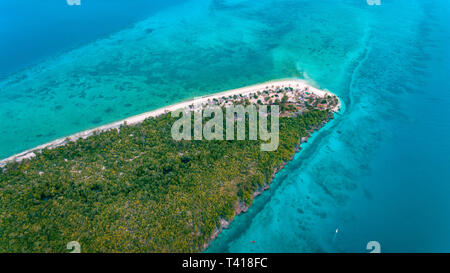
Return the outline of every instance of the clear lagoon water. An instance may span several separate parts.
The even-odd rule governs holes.
[[[341,96],[344,107],[335,119],[314,135],[298,154],[275,178],[270,189],[257,198],[247,213],[240,216],[211,245],[208,252],[366,252],[367,241],[380,241],[382,252],[449,252],[450,247],[450,84],[448,77],[450,70],[450,2],[443,0],[381,0],[381,6],[371,6],[364,0],[278,0],[203,0],[179,1],[166,5],[131,5],[122,0],[110,5],[103,1],[93,6],[86,0],[78,7],[63,4],[34,13],[32,7],[18,1],[7,0],[0,5],[0,12],[10,16],[0,16],[0,42],[3,78],[0,82],[0,159],[51,140],[193,97],[273,79],[290,77],[303,78],[320,88],[325,88]],[[57,17],[73,18],[72,34],[63,42],[61,29],[54,26]],[[28,15],[16,23],[19,8]],[[118,22],[118,14],[129,14]]]

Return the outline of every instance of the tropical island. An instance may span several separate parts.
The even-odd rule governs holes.
[[[176,104],[54,141],[6,159],[0,162],[0,252],[66,252],[67,242],[75,241],[80,243],[82,252],[198,252],[206,249],[211,241],[239,214],[246,211],[255,197],[268,188],[274,176],[294,155],[300,148],[300,144],[332,118],[341,105],[338,97],[329,92],[317,89],[299,80],[279,80],[228,91]],[[269,152],[259,150],[261,140],[248,140],[176,141],[171,136],[171,127],[175,120],[169,113],[180,108],[191,108],[194,102],[204,104],[213,102],[224,109],[234,104],[278,105],[280,109],[279,148]]]

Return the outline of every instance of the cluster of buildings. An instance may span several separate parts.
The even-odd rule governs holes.
[[[296,114],[315,109],[337,111],[339,108],[339,100],[336,95],[323,91],[312,90],[308,87],[302,87],[266,86],[265,88],[244,93],[217,97],[205,101],[201,104],[212,104],[224,107],[240,104],[247,105],[251,104],[260,105],[271,105],[276,104],[281,106],[282,114],[287,115],[294,113]]]

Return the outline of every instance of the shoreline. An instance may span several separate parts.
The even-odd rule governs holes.
[[[281,163],[281,165],[274,168],[272,175],[269,181],[257,189],[253,193],[253,199],[261,195],[266,191],[269,190],[274,180],[276,175],[288,164],[294,159],[295,155],[301,151],[302,149],[301,145],[304,143],[307,143],[309,138],[312,137],[312,134],[316,133],[335,118],[331,118],[325,123],[309,131],[307,136],[300,139],[300,143],[294,147],[294,151],[292,155],[288,160]],[[219,227],[216,227],[216,229],[208,242],[204,244],[202,249],[200,253],[207,251],[213,241],[222,233],[224,229],[228,229],[237,217],[247,212],[252,205],[247,205],[239,200],[238,206],[234,210],[234,215],[232,219],[228,219],[220,218],[219,223],[220,221]],[[337,107],[341,106],[340,101]],[[332,111],[335,113],[337,111]]]
[[[154,110],[133,116],[114,122],[91,129],[79,132],[69,136],[63,137],[27,150],[4,159],[0,160],[0,168],[2,168],[11,162],[18,162],[35,157],[37,153],[47,148],[50,149],[64,145],[70,141],[75,141],[81,138],[86,138],[95,134],[98,133],[114,129],[118,129],[123,125],[135,125],[142,122],[146,119],[152,117],[156,117],[183,108],[188,107],[194,103],[204,103],[210,100],[220,98],[226,96],[240,95],[262,91],[269,88],[282,87],[280,88],[288,87],[303,88],[307,87],[308,91],[319,96],[323,96],[328,94],[337,97],[339,101],[337,106],[331,111],[335,112],[339,111],[341,104],[339,97],[328,91],[318,89],[306,83],[306,80],[294,79],[281,79],[279,80],[273,80],[262,83],[224,91],[209,95],[205,95],[200,97],[191,99]]]

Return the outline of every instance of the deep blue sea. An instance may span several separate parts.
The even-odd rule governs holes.
[[[209,252],[368,252],[366,246],[369,241],[379,241],[382,252],[450,252],[450,45],[450,2],[445,0],[380,0],[382,5],[368,5],[366,0],[261,0],[97,1],[81,0],[81,6],[68,6],[65,0],[39,1],[5,0],[0,3],[0,159],[57,138],[196,96],[279,78],[293,77],[306,79],[315,86],[328,89],[341,97],[344,107],[335,119],[314,135],[289,164],[275,177],[270,189],[257,198],[247,213],[240,216],[210,245]]]

